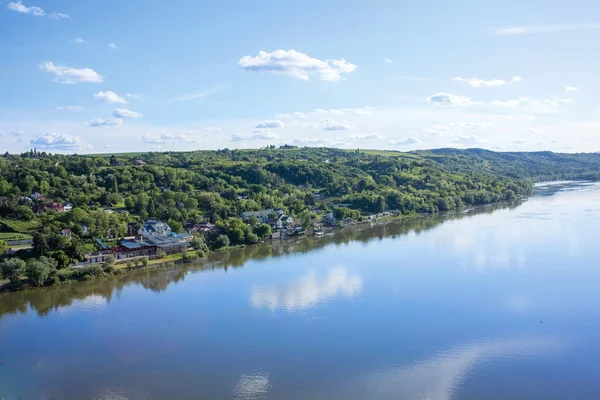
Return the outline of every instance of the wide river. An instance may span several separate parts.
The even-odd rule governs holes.
[[[339,231],[323,238],[251,247],[212,258],[207,265],[184,265],[101,280],[0,295],[0,399],[303,399],[491,400],[600,400],[600,184],[564,182],[537,186],[534,196],[521,204],[479,209],[454,215],[414,218],[380,226]]]

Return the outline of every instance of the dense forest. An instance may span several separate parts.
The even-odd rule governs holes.
[[[392,210],[399,214],[433,213],[478,205],[508,201],[530,194],[534,181],[565,179],[582,179],[597,180],[600,176],[600,154],[500,153],[477,149],[464,150],[448,149],[409,152],[344,150],[331,148],[299,148],[292,146],[270,146],[264,149],[94,155],[54,155],[34,150],[20,155],[5,154],[0,160],[0,251],[5,252],[6,244],[1,241],[33,238],[33,255],[50,269],[82,260],[84,254],[95,250],[93,238],[114,241],[132,232],[146,218],[165,220],[175,232],[183,231],[185,224],[208,221],[217,225],[219,237],[207,240],[208,245],[229,244],[255,243],[271,232],[264,227],[244,225],[239,218],[241,212],[265,209],[280,209],[304,222],[331,211],[340,219]],[[69,212],[61,212],[63,203],[73,207]],[[69,237],[59,234],[64,229],[70,230]]]

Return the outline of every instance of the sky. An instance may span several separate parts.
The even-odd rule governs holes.
[[[88,0],[0,0],[0,152],[18,153],[34,148],[55,153],[99,153],[265,147],[269,145],[328,146],[344,148],[411,150],[446,147],[515,151],[600,152],[600,81],[597,77],[600,65],[600,3],[596,0],[438,0],[306,1]]]

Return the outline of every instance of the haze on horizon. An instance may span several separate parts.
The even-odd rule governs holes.
[[[0,152],[20,153],[34,147],[41,151],[91,153],[261,147],[274,144],[403,150],[448,147],[516,151],[548,150],[562,152],[600,151],[600,103],[596,98],[600,84],[596,77],[600,56],[595,50],[600,34],[600,3],[590,0],[480,2],[473,0],[418,2],[305,1],[302,6],[274,1],[256,3],[180,1],[176,4],[157,0],[116,1],[21,0],[0,2],[0,52],[2,79],[0,87]]]

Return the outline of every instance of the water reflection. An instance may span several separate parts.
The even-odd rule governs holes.
[[[309,271],[291,284],[281,284],[269,287],[260,287],[254,286],[251,291],[250,300],[253,308],[267,308],[273,311],[280,309],[290,312],[308,309],[339,295],[348,298],[353,297],[360,293],[363,283],[362,278],[357,274],[349,273],[346,268],[341,266],[329,270],[324,278],[319,278],[315,270]]]
[[[233,392],[234,399],[239,400],[258,400],[266,398],[270,387],[269,374],[264,371],[248,375],[245,374],[241,376]]]
[[[106,306],[115,294],[119,295],[123,288],[133,285],[138,285],[155,292],[165,291],[169,285],[183,281],[188,273],[241,267],[251,259],[258,260],[274,257],[283,257],[298,253],[306,253],[331,245],[339,246],[355,241],[365,243],[391,236],[404,235],[411,233],[419,234],[449,221],[466,218],[477,215],[491,213],[498,210],[515,208],[522,203],[515,202],[471,209],[467,211],[434,216],[429,215],[399,220],[391,223],[369,226],[363,225],[335,231],[321,238],[306,237],[298,240],[277,241],[247,247],[223,253],[211,253],[207,263],[177,265],[173,267],[164,267],[154,270],[142,270],[106,279],[89,281],[10,293],[0,293],[0,318],[6,314],[25,313],[31,309],[41,316],[45,316],[53,310],[59,310],[63,313],[77,301],[82,301],[91,296],[101,297],[106,300]]]
[[[432,358],[416,362],[413,365],[389,369],[383,372],[375,373],[368,377],[365,390],[369,393],[378,393],[377,399],[410,399],[449,400],[454,398],[454,393],[467,378],[469,374],[476,367],[499,358],[530,357],[555,354],[565,346],[559,341],[554,339],[539,337],[510,340],[498,340],[471,344],[446,351]]]

